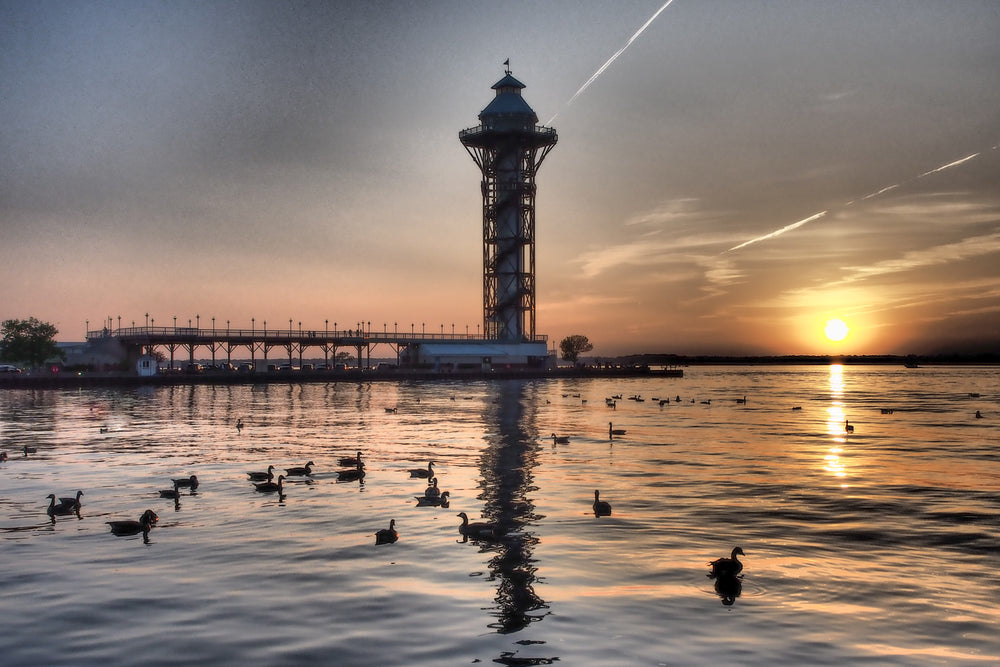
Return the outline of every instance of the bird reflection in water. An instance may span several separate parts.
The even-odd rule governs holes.
[[[533,385],[520,381],[508,381],[497,384],[499,395],[487,407],[484,421],[489,427],[487,434],[488,444],[480,460],[481,479],[479,499],[483,501],[482,521],[496,526],[496,537],[488,540],[471,539],[480,546],[481,552],[493,554],[487,563],[491,581],[497,582],[496,606],[490,611],[497,619],[488,626],[503,634],[515,633],[548,615],[546,602],[535,593],[537,570],[532,551],[539,541],[529,527],[541,518],[534,513],[534,505],[528,493],[534,490],[532,471],[537,462],[538,451],[534,409],[537,401],[528,394]],[[518,657],[519,664],[548,664],[552,658],[532,658]],[[513,655],[505,654],[494,661],[506,664]]]
[[[727,576],[717,577],[715,581],[714,588],[716,593],[720,598],[724,606],[732,606],[735,602],[736,598],[740,597],[742,590],[742,575],[725,575]]]

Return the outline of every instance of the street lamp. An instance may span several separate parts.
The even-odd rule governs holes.
[[[253,336],[255,331],[254,324],[255,321],[253,317],[251,318],[252,328],[252,336]]]
[[[200,330],[200,315],[196,314],[196,325]]]
[[[121,315],[119,315],[118,318],[118,330],[120,334],[121,328]]]
[[[145,313],[146,323],[146,327],[149,327],[150,322],[149,317],[149,312]]]
[[[425,324],[426,323],[422,322],[422,335],[425,335]]]

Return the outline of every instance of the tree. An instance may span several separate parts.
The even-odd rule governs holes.
[[[575,362],[578,360],[580,354],[591,351],[593,347],[586,335],[569,335],[561,341],[560,348],[562,355],[562,359],[566,361]]]
[[[25,362],[34,367],[41,366],[48,359],[55,357],[65,360],[65,352],[57,347],[55,337],[58,331],[53,324],[42,322],[32,317],[26,320],[13,319],[4,321],[0,330],[2,334],[0,356],[1,360],[15,362]]]

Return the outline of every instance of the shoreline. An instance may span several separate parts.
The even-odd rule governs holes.
[[[549,370],[496,370],[489,372],[473,371],[438,372],[418,370],[413,371],[396,369],[388,370],[309,371],[238,373],[166,374],[145,377],[122,373],[50,374],[40,375],[18,374],[0,378],[0,389],[39,389],[108,386],[168,386],[202,384],[224,385],[318,383],[371,381],[418,381],[422,382],[524,379],[605,378],[616,377],[683,377],[683,370],[678,368],[652,369],[648,365],[615,368],[580,367]]]

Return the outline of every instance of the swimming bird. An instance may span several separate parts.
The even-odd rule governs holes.
[[[158,516],[151,509],[147,509],[140,517],[138,521],[128,520],[124,520],[110,521],[106,522],[111,528],[111,532],[116,535],[133,535],[142,532],[148,532],[155,524],[158,520]]]
[[[845,432],[848,433],[853,433],[854,431],[854,426],[849,423],[849,420],[845,420]]]
[[[342,466],[357,466],[360,461],[362,461],[362,452],[358,451],[355,457],[343,457],[339,459],[338,463]]]
[[[743,568],[743,564],[737,559],[737,555],[746,555],[740,546],[733,547],[730,558],[725,557],[717,559],[709,563],[712,570],[708,577],[732,577],[740,573]]]
[[[398,539],[398,533],[395,529],[395,520],[391,519],[388,529],[380,529],[375,533],[377,545],[395,543]]]
[[[612,422],[609,422],[609,437],[616,435],[625,435],[627,430],[621,429],[614,429]]]
[[[8,455],[6,451],[0,451],[0,462],[7,461],[8,459]]]
[[[314,464],[313,461],[308,461],[304,466],[300,467],[293,467],[285,470],[288,476],[307,476],[311,475],[311,469]]]
[[[483,522],[478,522],[470,523],[466,512],[460,512],[457,516],[462,518],[462,523],[459,527],[459,532],[465,536],[482,539],[497,539],[502,533],[495,524]]]
[[[802,407],[800,406],[793,406],[792,409],[794,411],[802,410]]]
[[[337,472],[338,477],[338,481],[354,481],[363,479],[366,474],[363,463],[359,461],[354,469],[345,469]]]
[[[50,494],[46,497],[50,499],[50,504],[47,509],[47,513],[50,515],[67,515],[77,511],[78,507],[72,505],[56,504],[56,497],[54,494]]]
[[[418,478],[428,478],[428,479],[433,477],[433,466],[434,462],[430,461],[426,469],[410,469],[409,472],[411,477]]]
[[[175,487],[171,489],[163,489],[159,491],[159,496],[162,498],[166,498],[171,499],[177,501],[180,499],[180,494],[178,489],[175,485]]]
[[[975,414],[975,418],[979,419],[983,418],[983,415],[981,413],[981,411],[977,410]]]
[[[439,506],[445,508],[449,508],[450,498],[449,500],[450,491],[443,491],[440,496],[433,497],[423,496],[416,496],[417,504],[419,506]]]
[[[394,414],[398,411],[396,407],[386,407],[385,410],[386,413],[390,413]]]
[[[273,480],[273,471],[275,467],[273,465],[269,465],[266,472],[256,471],[246,472],[250,481],[269,481]]]
[[[27,454],[32,454],[37,453],[37,448],[35,447],[28,447],[26,444],[22,449],[24,457],[25,456],[29,455]]]
[[[242,418],[238,418],[236,425],[238,432],[241,432],[244,425]]]
[[[558,436],[553,432],[550,437],[553,439],[553,444],[568,444],[570,440],[570,436]]]
[[[196,490],[199,485],[199,482],[197,476],[192,474],[189,478],[172,479],[173,484],[177,487],[188,487],[192,490]]]
[[[599,495],[599,490],[594,490],[594,497],[593,510],[596,516],[607,516],[611,514],[611,507],[609,503],[600,500]]]
[[[83,490],[78,490],[75,497],[60,497],[59,500],[60,505],[66,506],[70,507],[75,510],[81,507],[80,499],[84,494]]]
[[[269,481],[253,484],[258,492],[269,493],[278,492],[279,495],[283,495],[283,481],[285,477],[282,475],[278,475],[277,482]]]
[[[425,490],[424,496],[428,498],[434,498],[439,497],[441,493],[438,487],[438,481],[436,477],[431,479],[431,483]]]
[[[737,404],[746,404],[747,400],[746,396],[745,396],[741,399],[735,399]]]

